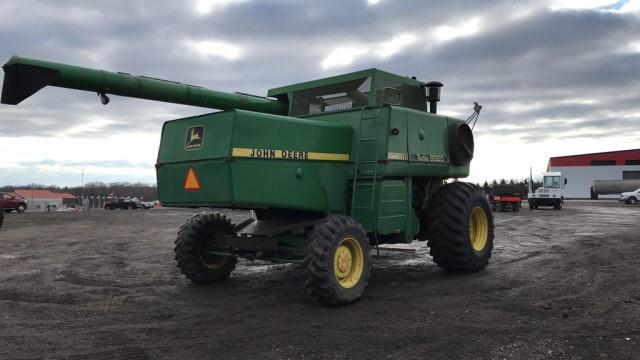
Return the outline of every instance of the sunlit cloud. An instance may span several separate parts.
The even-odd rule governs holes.
[[[206,15],[212,12],[218,11],[223,9],[228,6],[235,3],[239,3],[249,1],[247,0],[196,0],[195,3],[195,11],[202,15]]]
[[[370,5],[374,5],[380,3],[381,0],[367,0],[367,4]]]
[[[342,47],[335,49],[322,61],[321,65],[323,69],[325,69],[336,66],[343,66],[351,64],[354,60],[356,58],[367,53],[367,49],[359,47]]]
[[[357,58],[368,55],[381,59],[386,59],[402,51],[409,45],[417,41],[417,37],[413,34],[408,33],[404,33],[398,35],[387,41],[367,44],[361,44],[339,47],[333,50],[320,64],[323,69],[340,66],[347,66],[354,62]]]
[[[407,46],[413,43],[417,40],[416,36],[412,34],[408,34],[400,34],[389,41],[382,44],[380,51],[378,54],[380,57],[385,58],[392,56],[400,51]]]
[[[443,42],[450,41],[454,39],[473,35],[479,32],[481,27],[481,19],[477,18],[474,18],[467,21],[462,22],[455,25],[445,25],[437,27],[433,32],[433,36],[439,41]]]
[[[550,8],[555,11],[558,10],[570,9],[574,10],[589,9],[595,9],[615,5],[619,0],[556,0],[551,3]]]
[[[596,104],[599,102],[598,101],[594,99],[584,98],[567,98],[569,99],[565,99],[558,101],[559,104],[568,105],[591,105]]]
[[[628,52],[635,53],[640,53],[640,41],[636,41],[628,44],[627,45],[624,49]]]
[[[207,41],[186,40],[182,43],[190,49],[198,53],[204,57],[220,57],[229,60],[235,60],[240,58],[242,54],[241,48],[222,41]]]
[[[640,0],[628,0],[627,3],[622,6],[618,11],[621,12],[640,12]]]
[[[95,133],[99,132],[104,129],[111,124],[113,124],[113,121],[103,118],[97,117],[92,118],[87,118],[87,122],[67,129],[57,135],[62,136],[71,136],[89,133]]]

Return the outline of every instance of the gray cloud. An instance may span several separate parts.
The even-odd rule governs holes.
[[[629,52],[626,45],[640,39],[640,18],[638,14],[595,11],[551,11],[534,1],[496,1],[489,4],[467,0],[440,2],[385,0],[374,6],[367,6],[365,1],[305,1],[283,0],[238,2],[206,15],[195,13],[192,2],[160,1],[136,2],[116,0],[104,2],[20,0],[3,2],[0,6],[0,62],[15,53],[26,56],[176,80],[226,91],[241,91],[264,95],[268,88],[370,67],[377,67],[404,75],[414,75],[423,80],[440,80],[444,82],[442,112],[455,111],[463,117],[470,113],[473,100],[486,106],[476,129],[479,137],[508,125],[526,125],[526,131],[506,130],[524,142],[539,142],[551,128],[559,136],[603,137],[633,129],[640,119],[640,52]],[[0,137],[33,136],[57,136],[86,122],[88,115],[103,117],[111,121],[98,132],[87,130],[82,136],[105,136],[134,131],[159,132],[163,120],[204,113],[210,110],[115,97],[107,107],[100,105],[95,94],[48,88],[17,107],[0,107]],[[405,32],[416,34],[416,42],[394,56],[385,59],[368,55],[357,58],[348,66],[323,70],[319,63],[336,47],[353,44],[377,44]],[[244,56],[234,62],[213,57],[203,58],[191,53],[182,45],[185,39],[223,41],[243,48]],[[472,18],[481,19],[479,33],[438,44],[430,35],[437,26],[457,24]],[[584,130],[577,135],[576,126]]]

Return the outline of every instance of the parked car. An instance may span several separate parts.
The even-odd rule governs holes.
[[[639,200],[640,202],[640,188],[634,191],[630,192],[625,192],[621,193],[619,200],[619,201],[623,201],[627,204],[636,204]]]
[[[1,205],[5,212],[10,212],[14,210],[20,213],[24,213],[27,208],[27,203],[25,199],[21,198],[9,193],[0,193],[0,199]]]

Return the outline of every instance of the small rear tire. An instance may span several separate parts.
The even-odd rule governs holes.
[[[362,226],[350,217],[341,215],[331,215],[316,225],[308,235],[304,251],[304,265],[307,279],[305,284],[310,295],[315,296],[320,302],[330,305],[344,305],[352,303],[360,299],[368,283],[371,267],[369,241],[366,233]]]
[[[222,236],[233,233],[233,226],[227,217],[217,212],[204,212],[195,215],[188,219],[180,228],[175,244],[174,252],[178,267],[183,275],[193,283],[198,285],[218,282],[226,280],[235,268],[237,261],[236,256],[230,256],[211,254],[216,251],[214,245],[216,236]]]

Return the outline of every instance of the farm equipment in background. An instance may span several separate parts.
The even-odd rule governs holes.
[[[526,189],[522,185],[512,183],[508,184],[500,184],[492,185],[490,194],[489,195],[489,200],[493,211],[503,212],[508,211],[518,212],[520,210],[524,192],[525,193]]]
[[[490,205],[478,187],[469,183],[445,181],[468,176],[474,149],[473,133],[469,123],[476,120],[481,106],[476,105],[474,114],[466,121],[436,114],[442,84],[437,82],[424,83],[415,79],[372,69],[271,89],[266,97],[216,91],[175,82],[79,67],[14,56],[4,67],[5,74],[1,103],[18,104],[47,85],[96,92],[103,104],[108,104],[110,94],[225,110],[166,122],[163,127],[156,168],[159,197],[163,206],[236,208],[254,210],[255,217],[234,224],[222,212],[206,211],[193,215],[179,230],[175,248],[175,258],[181,272],[196,285],[224,281],[235,268],[238,257],[300,264],[305,268],[308,292],[326,304],[341,305],[358,301],[367,285],[371,268],[370,249],[384,243],[410,243],[415,239],[427,241],[434,261],[446,271],[468,273],[480,271],[488,264],[493,247],[494,225]]]

